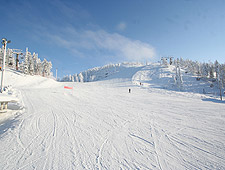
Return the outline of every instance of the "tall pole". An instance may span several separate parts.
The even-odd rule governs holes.
[[[19,60],[19,53],[16,53],[16,70],[18,70]]]
[[[56,69],[56,82],[57,80],[57,67]]]
[[[3,51],[4,49],[3,56],[3,63],[2,72],[1,85],[1,94],[3,92],[4,82],[5,67],[5,63],[6,51],[7,41],[3,41]]]
[[[3,38],[2,41],[4,53],[3,56],[3,63],[2,72],[1,87],[1,94],[3,91],[4,87],[4,83],[5,69],[5,63],[6,53],[6,49],[7,43],[10,43],[12,41],[7,41],[7,39],[5,38]]]

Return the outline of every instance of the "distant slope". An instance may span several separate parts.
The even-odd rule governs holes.
[[[121,63],[117,64],[109,64],[102,67],[97,67],[90,69],[89,69],[78,74],[71,75],[63,77],[61,81],[66,82],[89,82],[103,80],[113,78],[131,78],[135,72],[142,68],[143,66],[143,64],[139,63]]]
[[[142,87],[164,89],[176,91],[190,92],[193,93],[206,94],[214,96],[218,96],[219,94],[219,90],[216,82],[210,82],[204,79],[197,80],[197,76],[192,75],[192,74],[187,72],[187,70],[183,69],[181,69],[181,73],[183,82],[181,86],[182,87],[178,87],[175,82],[175,77],[176,73],[175,66],[171,65],[165,66],[163,66],[158,63],[154,63],[146,66],[141,69],[135,73],[132,79],[133,83],[138,85],[142,82]]]
[[[100,67],[93,68],[83,72],[76,74],[64,77],[61,81],[72,82],[90,82],[103,80],[118,79],[123,79],[123,81],[132,79],[133,83],[139,85],[142,83],[142,87],[149,88],[167,89],[168,90],[189,92],[201,94],[206,94],[214,96],[218,96],[219,94],[218,86],[216,82],[210,82],[205,79],[197,80],[197,77],[187,71],[186,68],[181,69],[181,73],[183,82],[181,86],[178,87],[176,83],[175,84],[176,69],[174,65],[170,65],[166,66],[162,65],[159,63],[153,63],[146,65],[139,63],[123,63],[119,64],[111,64]]]

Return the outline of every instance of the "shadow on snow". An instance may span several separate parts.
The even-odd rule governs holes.
[[[2,135],[8,131],[9,129],[13,130],[16,126],[19,121],[17,118],[18,118],[18,116],[15,118],[11,119],[7,119],[7,120],[2,122],[0,125],[0,138],[2,138]]]
[[[218,99],[208,98],[204,98],[206,99],[202,99],[202,101],[208,101],[216,103],[220,103],[225,104],[225,101],[222,101]]]

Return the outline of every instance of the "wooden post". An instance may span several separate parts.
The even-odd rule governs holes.
[[[0,110],[3,110],[3,102],[1,102],[1,106]]]

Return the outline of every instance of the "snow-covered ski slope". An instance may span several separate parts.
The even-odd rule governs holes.
[[[25,76],[19,73],[8,70],[6,83],[12,85],[11,92],[19,98],[20,102],[17,107],[19,111],[15,111],[15,106],[9,106],[11,118],[2,122],[0,126],[0,169],[101,169],[158,169],[162,170],[177,169],[225,169],[225,102],[211,96],[214,90],[209,88],[207,82],[199,81],[187,73],[183,78],[184,83],[181,91],[172,85],[174,71],[172,67],[164,68],[156,64],[136,68],[130,67],[114,74],[103,81],[84,83],[57,82],[53,80],[37,76]],[[71,86],[74,90],[64,89],[63,86]],[[209,94],[201,94],[204,87]],[[127,93],[130,87],[132,93]]]

